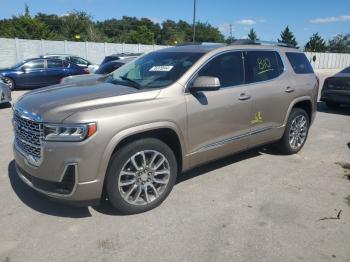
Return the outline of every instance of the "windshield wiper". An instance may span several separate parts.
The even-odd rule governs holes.
[[[138,89],[141,89],[141,85],[137,82],[127,77],[123,76],[119,76],[119,78],[120,78],[125,81],[126,81],[132,85],[132,87],[134,87]]]

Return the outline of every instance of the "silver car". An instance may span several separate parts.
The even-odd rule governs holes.
[[[181,173],[201,164],[255,147],[276,142],[283,153],[294,154],[301,150],[307,140],[308,132],[316,113],[318,80],[305,54],[296,49],[278,45],[241,44],[237,45],[195,45],[166,48],[149,53],[121,67],[106,77],[94,78],[87,81],[74,81],[36,90],[24,95],[15,103],[13,120],[15,136],[13,148],[18,174],[25,183],[41,193],[63,201],[93,203],[106,196],[113,206],[124,213],[140,213],[156,207],[167,197]]]

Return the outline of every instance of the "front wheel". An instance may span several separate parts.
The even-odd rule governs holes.
[[[305,143],[308,135],[309,125],[310,122],[309,117],[305,110],[298,108],[293,108],[289,116],[284,134],[281,140],[279,141],[278,146],[281,152],[285,154],[295,154],[301,150]]]
[[[15,90],[15,84],[14,80],[8,77],[4,77],[3,79],[4,83],[8,86],[11,91]]]
[[[119,150],[112,156],[106,179],[106,187],[109,200],[113,206],[121,212],[127,214],[132,214],[144,212],[154,208],[161,204],[170,193],[175,183],[177,174],[177,162],[173,151],[163,142],[157,139],[151,138],[147,138],[132,142],[126,145]]]

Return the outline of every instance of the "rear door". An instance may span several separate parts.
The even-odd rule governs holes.
[[[51,85],[58,84],[62,78],[68,75],[65,71],[64,68],[64,63],[65,61],[57,59],[47,59],[47,67],[46,72],[48,85]]]
[[[220,90],[194,93],[187,93],[185,97],[187,105],[188,121],[188,144],[191,155],[191,161],[193,165],[246,149],[248,145],[249,139],[251,107],[251,102],[246,94],[246,87],[244,84],[244,74],[243,57],[241,51],[231,51],[220,54],[213,58],[199,70],[194,79],[199,76],[211,76],[219,78],[221,86]]]
[[[250,147],[270,142],[279,138],[281,134],[282,127],[290,104],[295,97],[294,93],[289,90],[291,84],[280,55],[279,52],[271,50],[253,50],[244,52],[247,89],[247,93],[251,96],[252,104],[252,109],[250,117],[251,133]]]

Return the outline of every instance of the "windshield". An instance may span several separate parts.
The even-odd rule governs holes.
[[[27,60],[23,60],[23,61],[17,63],[10,67],[12,69],[18,68],[19,67],[23,65],[26,61]]]
[[[114,72],[112,76],[112,83],[128,85],[138,88],[158,88],[167,86],[175,82],[204,54],[202,53],[178,52],[154,52],[139,58],[121,67]]]

